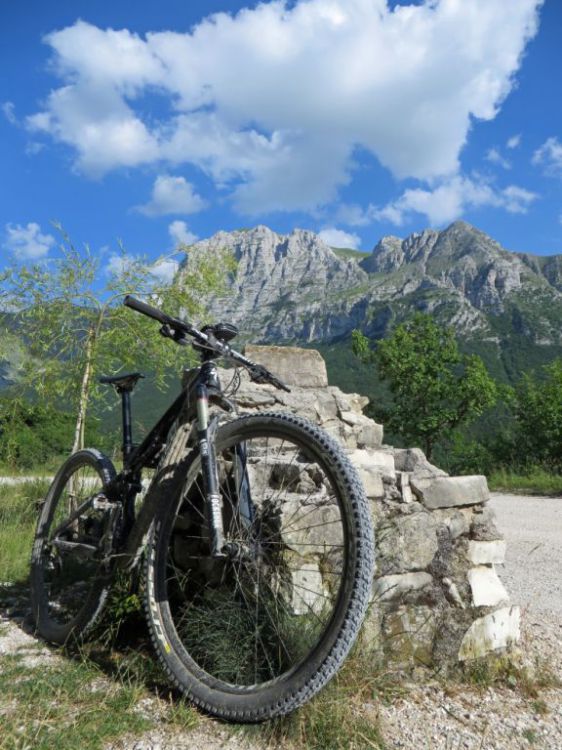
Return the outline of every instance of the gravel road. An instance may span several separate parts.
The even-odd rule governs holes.
[[[498,568],[498,573],[504,581],[514,603],[520,604],[523,609],[534,614],[542,613],[555,615],[562,620],[562,498],[549,498],[494,493],[490,502],[496,514],[499,527],[507,539],[507,550],[505,566]]]

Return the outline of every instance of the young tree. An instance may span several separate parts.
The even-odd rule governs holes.
[[[515,444],[518,462],[522,465],[543,464],[547,470],[562,472],[562,359],[558,359],[542,368],[542,373],[538,376],[525,374],[515,390],[513,409],[515,420]]]
[[[85,426],[89,403],[100,393],[97,378],[100,374],[141,366],[153,373],[157,386],[163,386],[173,364],[177,362],[180,351],[160,336],[154,322],[124,307],[122,303],[125,294],[148,297],[171,315],[191,317],[201,313],[209,294],[221,288],[229,262],[229,258],[199,256],[197,263],[186,264],[175,277],[166,279],[161,272],[175,269],[171,256],[162,256],[155,262],[127,255],[123,250],[108,266],[86,246],[79,251],[63,233],[63,240],[55,257],[29,265],[14,263],[3,285],[10,309],[15,311],[15,325],[25,344],[27,355],[19,370],[19,387],[30,392],[43,403],[76,411],[73,451],[83,447]],[[185,256],[188,248],[180,247],[177,252]]]
[[[489,375],[481,358],[475,355],[462,355],[459,351],[453,330],[437,325],[430,316],[418,313],[408,322],[397,326],[388,338],[378,342],[374,351],[369,340],[359,331],[353,331],[352,342],[354,354],[364,361],[375,363],[381,378],[388,381],[393,398],[393,403],[386,418],[387,425],[405,439],[422,445],[426,454],[430,458],[436,442],[450,433],[454,428],[472,421],[495,403],[497,396],[496,384]]]

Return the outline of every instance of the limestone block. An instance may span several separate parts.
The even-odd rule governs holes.
[[[254,344],[246,344],[244,352],[248,358],[264,366],[289,386],[294,385],[303,388],[325,388],[328,384],[328,374],[326,370],[326,364],[317,349],[302,349],[296,346],[258,346]]]
[[[315,396],[314,407],[316,411],[318,420],[322,423],[328,420],[335,419],[338,417],[338,408],[335,400],[332,394],[330,394],[326,388],[318,391],[314,394]]]
[[[429,478],[437,476],[447,476],[446,472],[443,471],[429,462],[420,448],[399,449],[393,449],[395,461],[396,470],[413,473],[419,478]]]
[[[382,498],[384,495],[383,476],[393,477],[394,472],[393,458],[391,454],[380,451],[370,451],[363,449],[357,449],[349,452],[348,456],[351,462],[357,469],[364,485],[367,496],[373,498]]]
[[[383,620],[382,635],[385,649],[397,663],[405,666],[411,664],[419,664],[430,666],[432,662],[432,652],[436,629],[436,614],[429,606],[403,606],[387,614]]]
[[[357,446],[368,449],[377,449],[381,447],[383,440],[383,426],[363,415],[357,415],[357,421],[353,428],[354,435],[356,436]]]
[[[471,525],[472,510],[469,508],[434,509],[433,514],[436,519],[447,527],[452,538],[455,539],[462,535],[468,534]]]
[[[380,523],[376,531],[376,536],[378,548],[377,563],[377,568],[380,574],[391,574],[412,571],[423,570],[429,566],[438,550],[437,524],[430,513],[421,512],[385,520]]]
[[[410,475],[406,472],[402,472],[398,471],[396,474],[396,480],[397,486],[400,491],[402,501],[407,504],[412,503],[414,499],[412,491],[410,484]]]
[[[363,409],[368,405],[369,401],[368,397],[354,393],[352,394],[345,394],[339,388],[332,386],[327,389],[328,391],[333,397],[339,411],[340,415],[344,412],[352,411],[359,414],[362,413]]]
[[[395,479],[395,472],[394,459],[392,453],[384,451],[361,449],[357,449],[349,454],[350,459],[354,465],[368,468],[369,470],[373,470],[384,476]]]
[[[414,475],[411,480],[414,491],[427,507],[431,509],[482,504],[489,499],[489,493],[486,478],[480,475],[453,477],[436,477],[432,479],[420,479]]]
[[[471,540],[469,543],[468,557],[470,562],[474,565],[489,564],[500,564],[504,562],[506,550],[506,543],[504,540],[484,541],[477,541]]]
[[[479,618],[472,623],[462,640],[458,655],[459,661],[481,658],[492,651],[507,648],[520,640],[520,608],[515,607],[505,607]]]
[[[324,604],[327,593],[323,583],[322,575],[317,564],[313,562],[302,562],[300,568],[291,572],[292,608],[294,614],[301,615],[309,614],[311,611],[316,614],[320,613]]]
[[[398,598],[411,591],[419,590],[427,586],[431,585],[433,579],[431,575],[425,572],[415,572],[411,573],[384,576],[375,580],[373,590],[374,599],[385,601]]]
[[[506,590],[493,567],[489,567],[482,565],[471,568],[468,572],[468,579],[471,587],[473,603],[474,606],[495,606],[509,601],[509,596]]]
[[[487,541],[502,540],[502,536],[495,523],[495,515],[493,509],[489,506],[485,506],[482,511],[474,514],[470,531],[471,536],[474,540]]]

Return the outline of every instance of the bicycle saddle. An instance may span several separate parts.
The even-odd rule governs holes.
[[[113,376],[103,376],[99,378],[99,382],[103,384],[109,384],[115,386],[119,390],[125,390],[132,391],[134,388],[138,380],[145,377],[142,373],[137,372],[133,373],[129,373]]]

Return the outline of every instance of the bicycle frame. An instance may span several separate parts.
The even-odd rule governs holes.
[[[90,497],[65,520],[54,532],[54,537],[70,525],[90,506],[110,510],[110,528],[121,517],[120,531],[116,536],[113,529],[108,536],[103,561],[115,560],[119,568],[132,569],[139,558],[154,515],[156,505],[164,493],[181,491],[181,483],[185,475],[187,456],[183,456],[181,464],[169,477],[169,467],[164,467],[164,476],[156,474],[151,483],[139,511],[135,514],[135,500],[142,487],[142,470],[148,468],[157,468],[167,441],[173,440],[174,426],[179,427],[180,420],[189,427],[196,427],[196,436],[202,463],[202,474],[211,543],[211,554],[215,557],[225,557],[221,498],[219,490],[214,451],[214,436],[218,415],[209,420],[209,401],[228,411],[233,405],[223,396],[215,363],[204,355],[202,365],[187,372],[180,394],[138,446],[132,445],[130,423],[130,400],[123,398],[123,470],[105,487],[103,499],[98,495]]]

